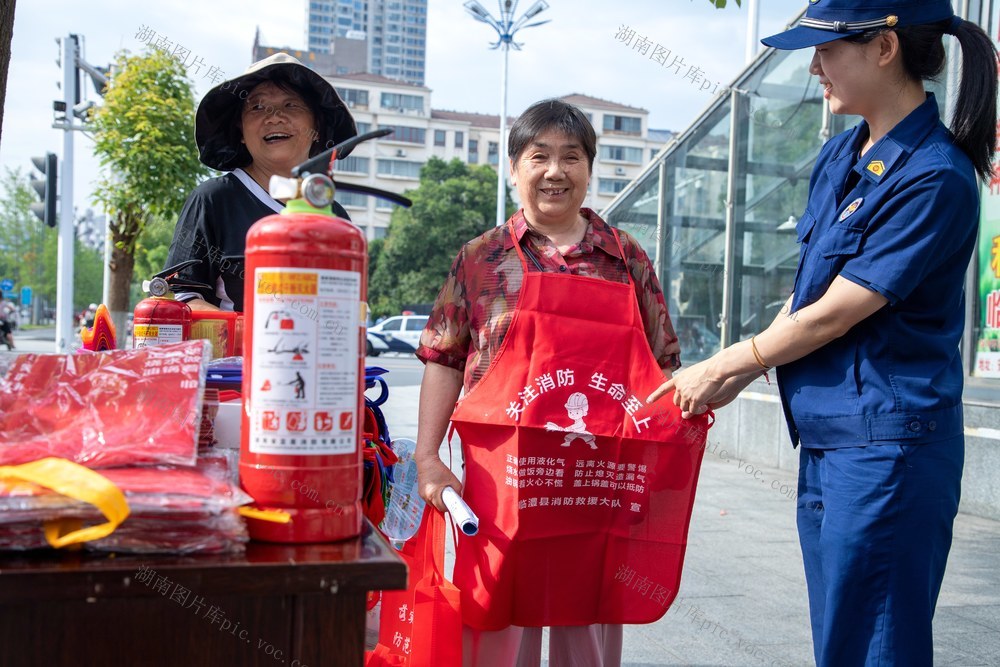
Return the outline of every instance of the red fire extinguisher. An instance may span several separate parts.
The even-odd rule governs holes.
[[[184,269],[202,260],[195,259],[183,262],[155,274],[151,280],[143,282],[143,288],[150,296],[136,304],[133,316],[133,349],[181,341],[191,339],[192,309],[185,303],[177,301],[173,298],[173,290],[183,287],[209,287],[200,283],[179,280],[177,276]]]
[[[288,524],[248,518],[250,537],[266,541],[303,543],[332,541],[358,536],[362,523],[362,412],[364,385],[364,315],[367,275],[367,245],[363,231],[331,213],[335,184],[324,172],[338,155],[343,156],[358,142],[386,133],[377,131],[345,142],[293,170],[293,175],[312,172],[300,181],[285,181],[303,198],[290,200],[282,213],[259,220],[248,232],[246,246],[244,354],[240,478],[259,510],[281,510],[292,517]]]

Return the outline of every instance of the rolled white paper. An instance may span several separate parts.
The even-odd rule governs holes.
[[[446,487],[442,494],[442,500],[450,513],[453,519],[465,535],[472,536],[478,533],[478,518],[471,509],[457,493],[452,487]]]

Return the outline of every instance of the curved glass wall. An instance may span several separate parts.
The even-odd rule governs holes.
[[[747,337],[767,326],[791,293],[798,254],[794,224],[805,207],[811,168],[825,139],[857,122],[857,117],[834,117],[826,111],[818,82],[808,71],[812,50],[787,52],[767,51],[739,79],[682,134],[603,212],[609,223],[635,235],[654,259],[686,364],[706,358],[725,345]]]

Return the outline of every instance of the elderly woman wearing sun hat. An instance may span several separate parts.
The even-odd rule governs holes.
[[[190,195],[180,215],[165,266],[170,266],[195,258],[203,261],[183,271],[180,277],[211,286],[209,290],[180,292],[176,296],[196,309],[242,310],[243,290],[242,259],[247,231],[257,220],[282,210],[283,204],[269,196],[268,187],[271,175],[290,176],[292,168],[317,154],[357,134],[355,124],[345,104],[328,81],[286,53],[278,53],[251,65],[244,74],[210,89],[198,107],[195,124],[197,143],[202,164],[227,173],[202,183]],[[347,213],[334,202],[334,214],[347,219]]]

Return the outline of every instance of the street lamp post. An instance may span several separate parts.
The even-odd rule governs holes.
[[[527,23],[533,18],[549,7],[548,3],[543,0],[538,0],[522,15],[516,19],[517,0],[498,0],[500,18],[492,16],[477,0],[469,0],[463,4],[467,12],[476,20],[491,26],[497,33],[498,41],[490,46],[494,49],[503,48],[504,54],[501,83],[500,133],[498,149],[498,176],[496,226],[502,226],[506,220],[505,209],[506,194],[505,189],[505,174],[507,150],[506,130],[507,112],[507,86],[509,51],[511,47],[520,51],[521,44],[513,41],[516,32],[522,28],[534,27],[548,22],[549,20]]]

